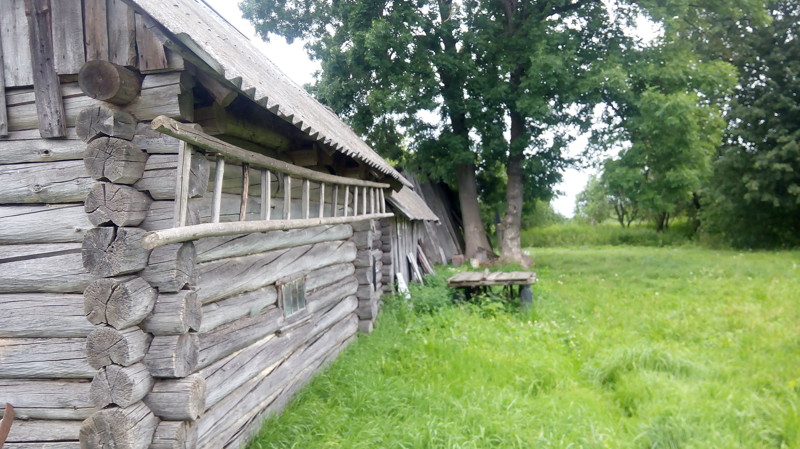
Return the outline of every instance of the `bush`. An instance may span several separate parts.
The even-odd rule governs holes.
[[[527,229],[522,232],[522,245],[528,247],[583,246],[596,246],[600,245],[613,246],[629,245],[640,246],[653,246],[658,247],[690,244],[694,236],[694,230],[690,222],[676,222],[666,232],[658,232],[652,227],[645,225],[634,225],[624,228],[616,224],[607,223],[595,225],[578,223],[574,221],[566,224]]]

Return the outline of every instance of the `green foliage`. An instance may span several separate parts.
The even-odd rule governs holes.
[[[660,247],[667,246],[677,246],[693,244],[694,234],[693,224],[684,220],[675,222],[669,229],[658,233],[653,226],[637,224],[627,227],[621,227],[607,222],[593,225],[588,223],[583,223],[579,220],[574,220],[569,223],[536,228],[529,228],[523,231],[522,238],[524,246],[535,247],[558,247],[562,246],[573,247],[598,246],[623,246],[627,245]]]
[[[250,449],[288,448],[543,448],[792,448],[800,446],[800,352],[795,325],[800,317],[800,252],[744,253],[686,248],[607,248],[535,249],[539,281],[535,288],[534,308],[530,316],[500,310],[492,313],[453,303],[431,312],[414,310],[399,298],[388,298],[374,334],[362,336],[295,398],[281,417],[269,419]]]
[[[575,218],[593,224],[601,223],[611,216],[613,210],[612,201],[604,187],[596,175],[591,175],[584,190],[577,195],[575,209]],[[524,228],[529,228],[529,225]]]

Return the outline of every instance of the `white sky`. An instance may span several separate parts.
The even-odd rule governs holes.
[[[238,2],[231,0],[204,0],[229,22],[250,38],[253,43],[292,80],[299,85],[313,82],[313,73],[320,69],[320,64],[309,60],[301,42],[295,41],[292,45],[288,45],[282,37],[272,36],[270,42],[264,42],[256,35],[253,27],[248,21],[241,17],[241,12],[238,7]],[[582,170],[568,169],[563,173],[563,181],[556,186],[556,190],[563,193],[552,201],[552,205],[557,212],[568,217],[572,217],[574,210],[575,198],[583,189],[590,175],[597,171],[593,169],[586,169]],[[576,154],[583,150],[586,140],[580,137],[570,148],[570,152]]]

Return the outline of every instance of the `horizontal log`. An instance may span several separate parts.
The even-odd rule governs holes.
[[[144,360],[154,378],[178,378],[187,376],[196,370],[198,358],[198,334],[190,333],[171,336],[154,336]]]
[[[156,131],[151,128],[149,123],[144,123],[140,122],[137,126],[135,135],[132,142],[134,146],[143,150],[150,154],[178,154],[181,142],[180,140]]]
[[[86,337],[95,327],[85,319],[83,304],[83,297],[78,294],[25,293],[0,294],[0,338],[16,337],[20,338],[77,337]]]
[[[359,299],[358,303],[358,307],[356,313],[360,320],[373,320],[377,317],[378,311],[378,301],[371,299]]]
[[[194,272],[196,256],[194,246],[192,242],[162,246],[151,251],[146,266],[140,275],[146,281],[161,292],[177,292],[194,280]]]
[[[358,300],[355,296],[351,295],[335,303],[328,309],[315,313],[312,323],[314,325],[309,335],[313,336],[331,327],[349,315],[355,313],[359,304]]]
[[[316,290],[336,283],[349,276],[353,275],[355,270],[352,263],[342,263],[325,267],[309,272],[306,279],[306,295],[312,294]]]
[[[81,242],[85,231],[93,227],[85,213],[83,204],[35,205],[0,206],[0,244],[44,243]]]
[[[277,331],[283,323],[283,311],[275,306],[269,306],[263,310],[251,316],[247,316],[225,324],[206,333],[199,334],[199,355],[197,367],[202,368],[235,352]]]
[[[0,378],[42,379],[59,378],[92,378],[97,371],[87,363],[85,338],[18,338],[14,339],[0,339],[0,351],[2,358],[0,365]]]
[[[130,103],[140,94],[142,81],[136,73],[124,67],[107,61],[97,60],[92,60],[87,62],[81,67],[78,77],[78,84],[82,91],[92,98],[114,104],[123,105]]]
[[[108,107],[102,104],[95,104],[82,109],[79,112],[75,124],[77,135],[85,142],[90,142],[94,140],[105,136],[127,140],[131,140],[135,132],[137,121],[135,117],[129,113]]]
[[[345,224],[325,226],[285,231],[274,231],[270,232],[206,238],[195,242],[198,263],[207,262],[218,259],[243,256],[274,250],[329,241],[346,240],[352,236],[351,225]]]
[[[141,245],[141,239],[146,231],[137,228],[121,227],[105,227],[88,230],[85,234],[81,250],[83,266],[91,273],[97,276],[108,277],[132,273],[146,268],[150,251],[143,249]]]
[[[201,330],[202,314],[201,307],[196,294],[193,290],[183,290],[176,293],[160,293],[150,316],[140,324],[142,329],[154,335],[174,335],[186,333],[192,330]]]
[[[375,231],[379,229],[378,224],[378,220],[366,220],[353,224],[353,228],[354,232]]]
[[[379,249],[375,249],[371,250],[358,250],[358,251],[354,260],[354,267],[359,268],[370,267],[372,263],[373,257],[375,261],[376,260],[381,260],[383,252]]]
[[[152,337],[135,326],[121,330],[105,326],[98,326],[87,338],[85,342],[85,348],[89,364],[96,369],[113,364],[124,366],[129,366],[142,360],[147,352]]]
[[[206,383],[204,377],[193,375],[179,379],[158,380],[153,387],[151,392],[145,397],[144,402],[153,412],[157,416],[162,419],[169,420],[194,421],[202,414],[206,407],[205,403],[206,393]]]
[[[139,227],[148,231],[158,230],[171,228],[175,226],[175,201],[171,200],[165,201],[152,201],[143,222],[139,224]],[[188,204],[187,225],[200,224],[200,214],[195,202],[191,201]]]
[[[94,185],[88,194],[85,203],[85,211],[90,221],[96,226],[108,225],[125,226],[138,226],[146,216],[151,201],[147,195],[129,186],[101,182]]]
[[[155,382],[145,365],[141,363],[137,363],[130,366],[124,367],[117,365],[110,365],[100,369],[92,382],[89,397],[93,405],[98,408],[103,408],[109,405],[115,405],[121,407],[127,407],[140,401],[150,392]]]
[[[34,380],[0,379],[0,388],[3,403],[13,403],[16,418],[21,420],[32,419],[59,420],[81,420],[86,418],[94,412],[94,408],[89,399],[90,381],[86,379],[76,380]]]
[[[70,160],[44,163],[30,163],[7,165],[0,165],[0,204],[63,203],[83,202],[92,186],[96,182],[87,175],[82,160]]]
[[[147,449],[149,446],[159,421],[144,403],[140,402],[129,407],[123,408],[114,407],[99,411],[83,422],[80,432],[81,449],[89,449],[113,448],[118,449]]]
[[[81,449],[80,442],[78,441],[55,441],[53,442],[35,442],[32,448],[31,443],[7,443],[2,449]]]
[[[55,244],[39,244],[0,246],[0,293],[24,293],[28,292],[63,293],[82,293],[93,277],[81,267],[80,245],[75,243],[57,243]]]
[[[156,429],[151,443],[149,449],[191,449],[196,447],[197,441],[197,429],[193,422],[179,421],[161,421]]]
[[[134,185],[137,189],[148,192],[154,199],[161,200],[175,199],[178,168],[178,156],[171,154],[159,154],[150,156],[147,160],[144,171],[141,177]],[[195,155],[192,159],[190,174],[189,197],[196,198],[204,195],[208,187],[210,167],[206,158],[201,155]]]
[[[118,184],[133,184],[141,178],[145,169],[148,154],[127,140],[116,138],[102,137],[95,139],[87,146],[84,161],[87,172],[93,179],[112,182]]]
[[[198,264],[196,270],[198,277],[197,291],[201,302],[205,304],[219,299],[262,288],[282,278],[293,274],[306,272],[327,266],[352,261],[355,254],[355,248],[352,242],[332,241],[271,251],[242,257],[232,258]]]
[[[79,160],[83,158],[86,144],[78,138],[74,128],[68,128],[66,139],[42,139],[37,128],[33,131],[21,131],[11,132],[7,138],[0,138],[3,150],[0,154],[0,164],[36,163],[69,160]]]
[[[270,286],[217,301],[202,306],[202,319],[199,332],[203,333],[207,333],[217,327],[236,320],[243,317],[256,314],[270,305],[276,304],[277,298],[277,292],[274,286]]]
[[[328,286],[318,289],[313,292],[307,294],[307,308],[310,313],[315,313],[321,311],[326,310],[339,301],[351,295],[355,295],[358,287],[358,283],[353,276],[348,276],[337,282]]]
[[[126,277],[97,279],[90,284],[84,292],[83,300],[85,319],[94,324],[100,325],[107,324],[117,329],[125,329],[141,322],[152,311],[158,293],[142,278],[134,276],[124,276]]]
[[[112,106],[115,108],[128,112],[141,121],[148,121],[160,115],[164,115],[182,120],[189,119],[191,111],[187,110],[185,104],[182,111],[178,96],[181,92],[180,79],[180,73],[173,73],[148,75],[144,79],[140,96],[124,107]],[[14,93],[7,93],[9,129],[11,131],[34,129],[38,129],[38,119],[36,115],[35,98],[33,90],[21,90]],[[67,127],[75,127],[80,110],[96,105],[97,101],[85,95],[76,83],[66,83],[61,85],[62,95]]]
[[[360,333],[369,334],[373,332],[374,328],[374,320],[370,319],[362,319],[364,320],[359,320],[359,322],[358,329]]]
[[[6,444],[3,448],[13,447],[34,449],[43,448],[49,449],[58,447],[59,449],[63,446],[55,446],[55,445],[72,440],[76,445],[78,438],[81,425],[81,421],[77,420],[27,420],[18,419],[13,422]]]

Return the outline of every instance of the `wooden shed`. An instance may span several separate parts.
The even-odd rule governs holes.
[[[384,199],[411,184],[376,154],[331,112],[285,78],[247,39],[203,4],[193,0],[4,0],[0,14],[0,382],[0,404],[11,403],[17,413],[5,449],[133,448],[242,448],[267,414],[277,412],[320,366],[335,357],[360,329],[370,331],[379,304],[383,255],[380,220],[393,218]]]

